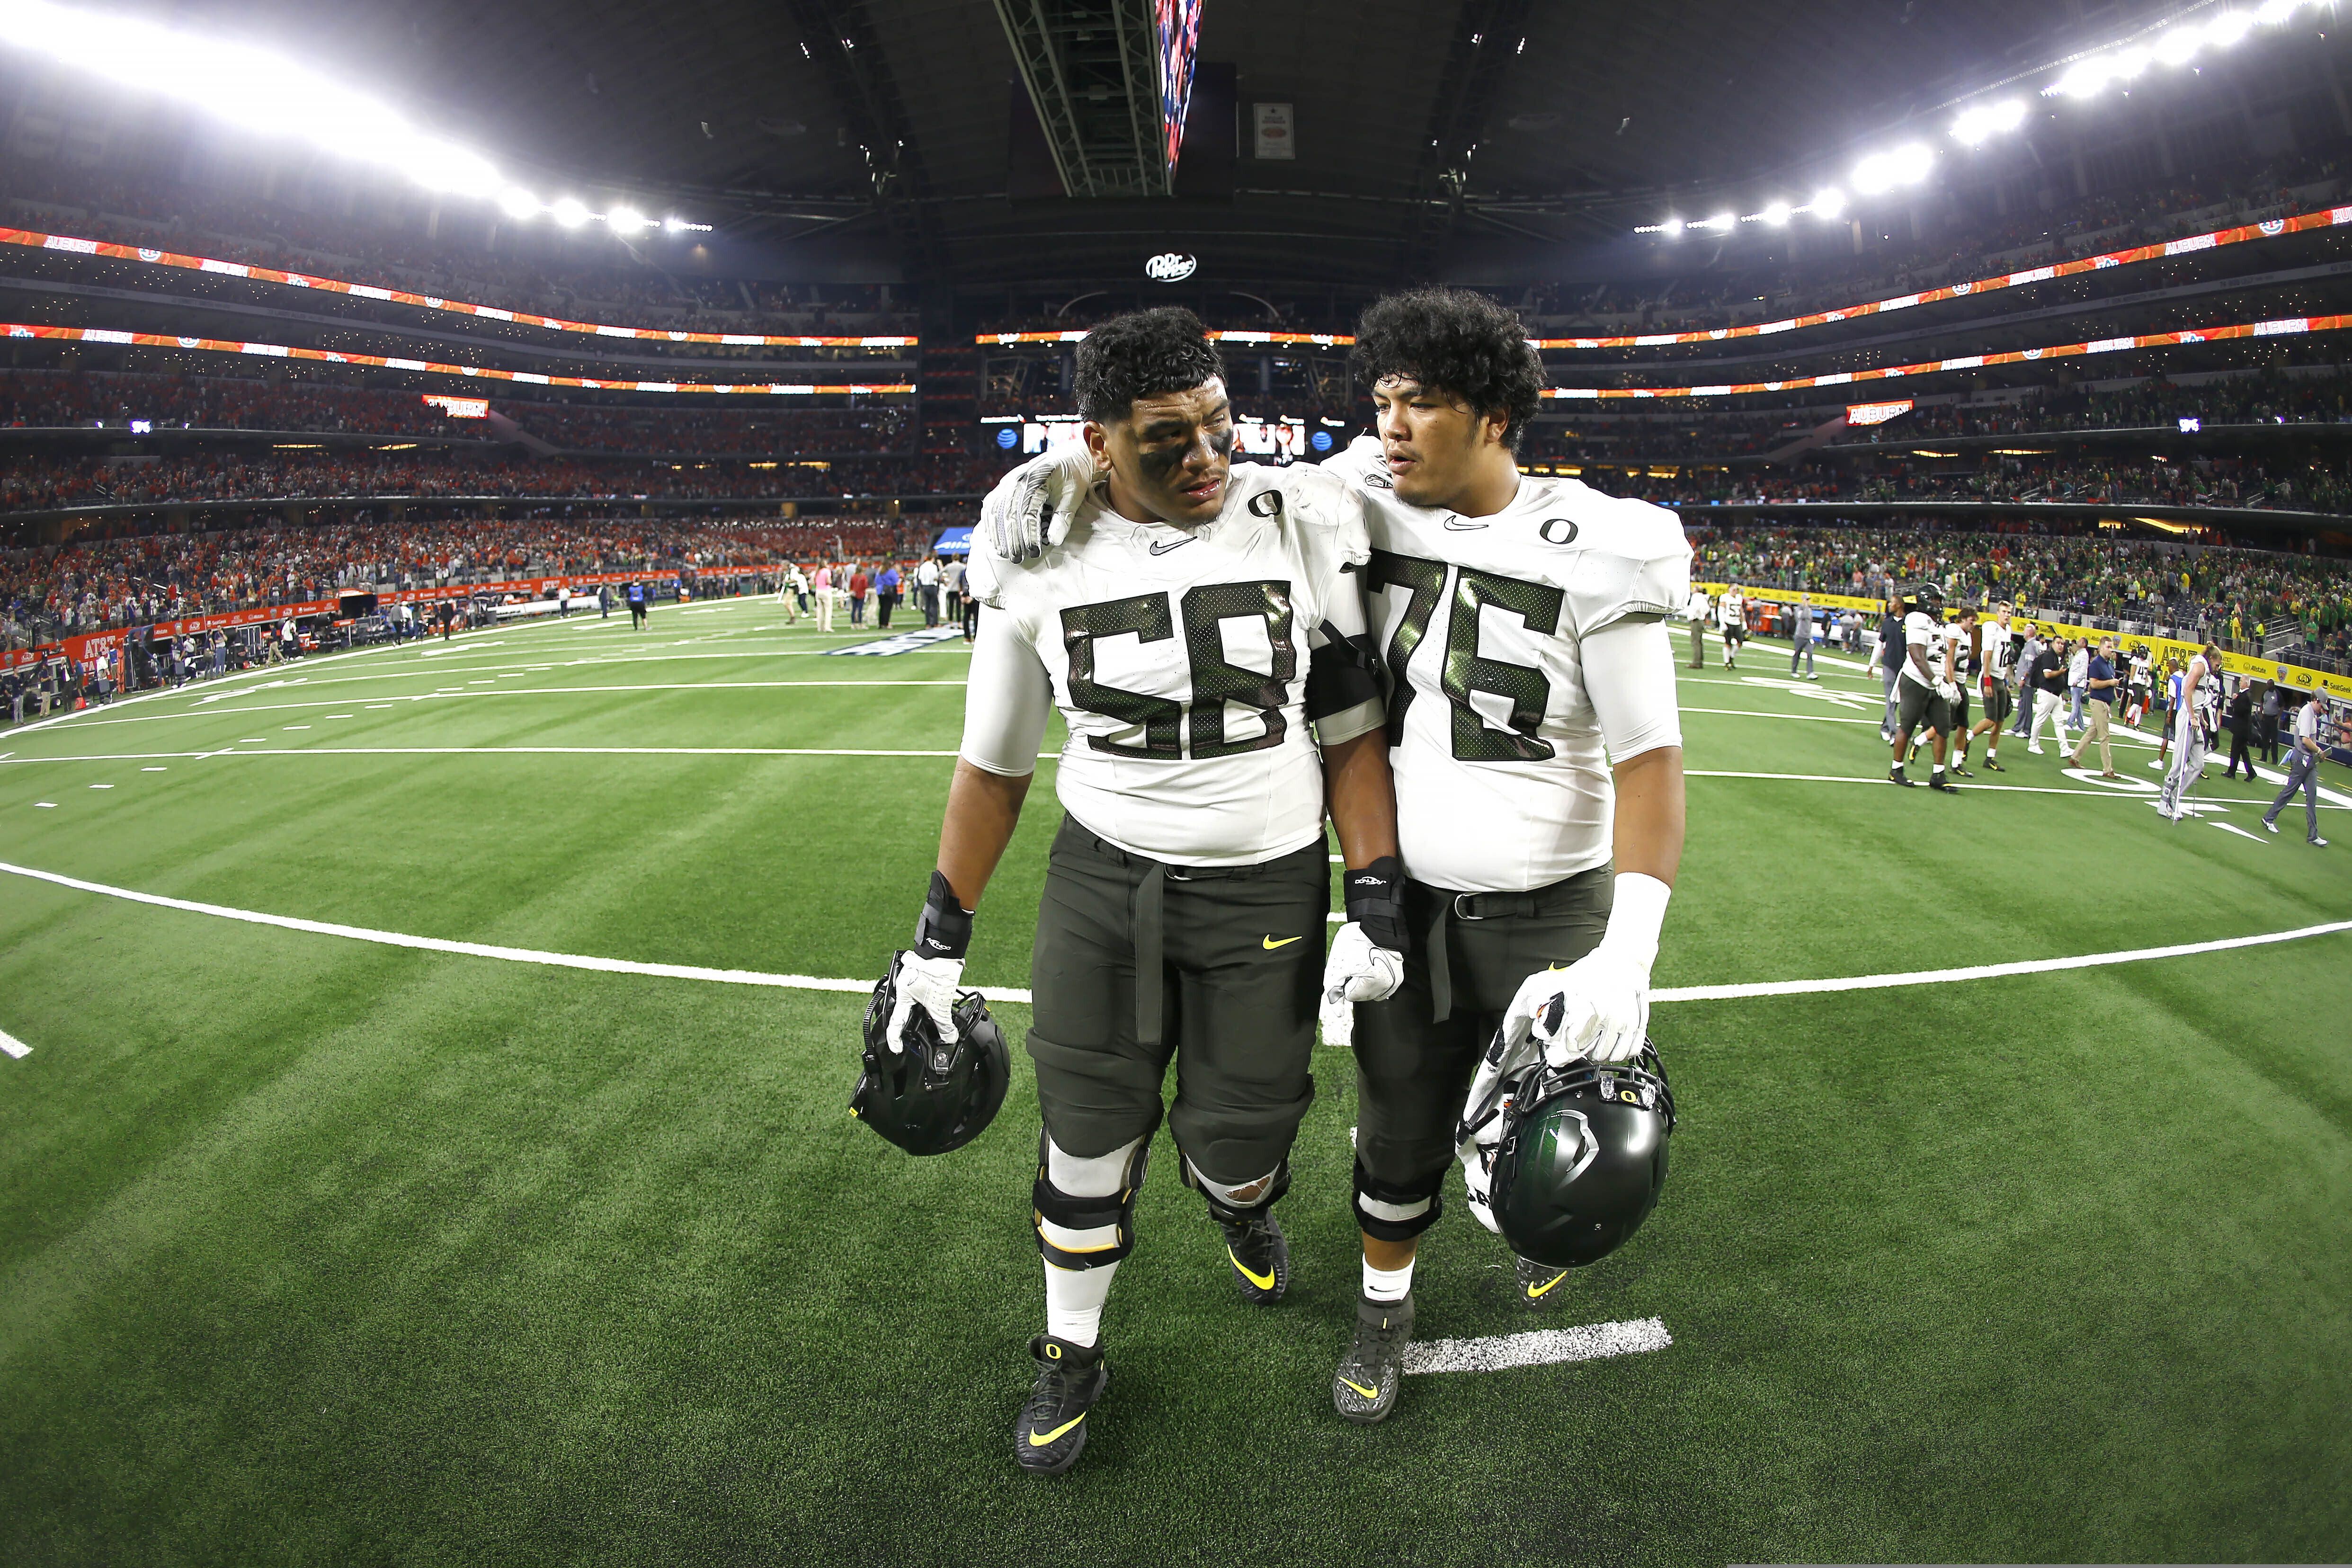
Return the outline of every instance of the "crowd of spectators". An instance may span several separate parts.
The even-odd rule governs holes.
[[[166,507],[186,503],[309,501],[373,498],[580,498],[594,500],[741,500],[979,494],[986,490],[1005,466],[984,458],[950,452],[903,459],[877,457],[817,461],[656,461],[481,457],[475,450],[388,452],[322,448],[314,451],[210,452],[145,458],[13,457],[0,471],[0,513],[99,506]]]
[[[316,601],[346,588],[407,590],[551,575],[637,572],[668,574],[769,569],[788,562],[913,559],[924,553],[939,528],[971,517],[942,514],[920,518],[841,517],[793,521],[674,523],[624,518],[332,524],[79,539],[61,546],[0,552],[0,605],[5,605],[5,646],[26,647],[84,633],[268,605]]]
[[[2352,657],[2352,563],[2339,558],[2242,548],[2127,539],[2097,529],[2077,533],[1771,527],[1732,528],[1695,525],[1688,530],[1697,550],[1693,574],[1709,581],[1882,599],[1895,586],[1930,577],[1945,585],[1956,604],[2010,603],[2055,617],[2106,620],[2207,633],[2242,651],[2259,652],[2277,635],[2299,630],[2305,648],[2338,658]]]
[[[2336,464],[2200,456],[2182,461],[2105,461],[2042,456],[1996,455],[1967,462],[1905,458],[1859,470],[1816,467],[1784,475],[1770,470],[1715,468],[1662,469],[1590,478],[1598,487],[1668,504],[1735,504],[1778,501],[1941,502],[1973,504],[1999,501],[2271,510],[2352,514],[2352,472]]]
[[[396,222],[313,211],[205,186],[128,178],[114,173],[12,158],[0,163],[0,196],[16,226],[72,232],[83,237],[176,251],[570,319],[683,330],[845,334],[912,332],[911,315],[889,301],[882,285],[794,285],[744,279],[702,278],[646,264],[618,265],[586,258],[590,244],[605,258],[628,255],[598,233],[570,243],[562,260],[501,252],[459,241],[454,223],[437,240],[425,237],[421,213],[404,213]]]

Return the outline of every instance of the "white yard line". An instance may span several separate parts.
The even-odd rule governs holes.
[[[5,1031],[0,1031],[0,1052],[13,1058],[20,1059],[30,1054],[32,1048]]]
[[[964,689],[964,680],[808,680],[797,681],[667,683],[569,688],[448,689],[407,695],[386,695],[385,706],[453,698],[506,698],[555,695],[626,694],[635,692],[782,689],[798,687],[861,689],[895,687]],[[276,712],[335,707],[349,698],[331,700],[231,707],[206,707],[121,718],[89,719],[77,729],[203,718],[210,716]]]
[[[565,968],[790,989],[859,994],[872,990],[872,982],[650,963],[551,952],[419,936],[243,910],[152,894],[0,862],[0,872],[91,894],[254,924],[419,950]],[[1662,989],[1652,993],[1653,1003],[1667,1004],[1892,988],[2105,966],[2275,944],[2352,931],[2352,921],[2341,921],[2280,931],[2168,946],[1923,972]],[[1028,1003],[1027,988],[979,988],[991,1000]]]
[[[1520,1367],[1573,1363],[1661,1351],[1674,1342],[1661,1318],[1654,1317],[1482,1338],[1412,1342],[1403,1352],[1402,1369],[1405,1373],[1481,1373]]]

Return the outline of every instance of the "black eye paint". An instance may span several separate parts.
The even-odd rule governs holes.
[[[1230,458],[1234,447],[1235,437],[1234,429],[1229,426],[1221,430],[1206,433],[1204,438],[1211,450],[1220,458]]]
[[[1155,484],[1165,486],[1183,465],[1188,448],[1179,446],[1139,447],[1137,455],[1139,467]]]

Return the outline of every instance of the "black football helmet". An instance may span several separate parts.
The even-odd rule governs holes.
[[[885,1035],[897,993],[892,978],[887,975],[876,987],[864,1020],[862,1070],[850,1103],[851,1111],[889,1142],[916,1155],[941,1154],[963,1146],[988,1126],[1004,1100],[1010,1079],[1010,1053],[1006,1039],[978,992],[961,993],[951,1013],[959,1038],[943,1044],[928,1013],[914,1008],[914,1037],[894,1052]]]
[[[1667,1173],[1669,1137],[1675,1123],[1675,1103],[1661,1059],[1647,1041],[1636,1058],[1624,1063],[1601,1064],[1580,1058],[1560,1068],[1536,1058],[1486,1110],[1500,1122],[1481,1183],[1473,1183],[1472,1204],[1520,1257],[1554,1268],[1577,1268],[1596,1262],[1629,1239],[1655,1206]]]

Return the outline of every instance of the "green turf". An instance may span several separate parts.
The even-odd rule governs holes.
[[[1345,1199],[1353,1096],[1344,1055],[1324,1054],[1286,1217],[1296,1252],[1292,1299],[1267,1313],[1234,1300],[1213,1229],[1160,1163],[1107,1319],[1115,1379],[1081,1469],[1055,1483],[1020,1477],[1005,1450],[1039,1303],[1025,1201],[1036,1123],[1025,1065],[998,1124],[956,1157],[907,1160],[845,1116],[860,997],[547,969],[256,927],[0,876],[0,1026],[34,1047],[0,1080],[0,1563],[1702,1563],[1785,1560],[2294,1561],[2352,1554],[2352,935],[2121,967],[1841,994],[1661,1005],[1654,1021],[1685,1112],[1665,1203],[1633,1246],[1580,1277],[1566,1315],[1531,1322],[1509,1303],[1507,1257],[1456,1210],[1430,1239],[1417,1286],[1424,1338],[1659,1316],[1670,1349],[1580,1365],[1411,1379],[1389,1425],[1341,1426],[1326,1393],[1357,1281]],[[0,739],[0,859],[119,887],[315,920],[569,953],[860,978],[905,936],[930,857],[948,756],[677,755],[648,747],[951,752],[960,722],[961,644],[882,660],[810,658],[827,643],[748,604],[383,652],[163,698]],[[1916,970],[2235,936],[2352,917],[2352,812],[2324,813],[2342,847],[2244,839],[2071,781],[2016,747],[2002,783],[2064,793],[1897,791],[1882,784],[1695,776],[1689,847],[1657,979],[1665,986]],[[1860,706],[1747,681],[1786,667],[1759,644],[1737,670],[1685,677],[1692,769],[1866,779],[1884,771],[1869,679],[1827,665],[1822,685]],[[971,979],[1020,986],[1052,805],[1050,767],[981,922]],[[2221,784],[2205,792],[2249,830],[2269,789]]]

